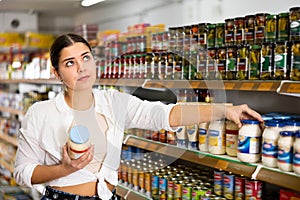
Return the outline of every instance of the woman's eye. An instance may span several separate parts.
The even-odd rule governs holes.
[[[69,67],[74,65],[74,62],[72,61],[68,61],[67,63],[66,61],[66,66],[68,66]]]
[[[91,57],[90,55],[86,55],[83,57],[83,61],[88,61],[92,58]]]

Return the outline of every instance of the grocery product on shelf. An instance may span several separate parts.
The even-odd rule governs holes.
[[[278,158],[277,156],[278,161],[277,166],[278,164],[278,168],[284,171],[292,171],[293,153],[293,149],[292,149],[294,141],[294,137],[295,133],[294,131],[281,131],[280,134],[280,136],[278,140]]]
[[[295,137],[295,142],[293,144],[293,171],[298,174],[300,174],[300,130],[296,132]]]

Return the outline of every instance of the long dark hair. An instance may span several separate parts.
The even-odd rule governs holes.
[[[83,43],[92,51],[91,47],[87,41],[81,36],[76,34],[70,33],[66,34],[64,34],[57,37],[53,43],[50,49],[50,58],[52,66],[54,67],[57,72],[58,70],[58,65],[61,52],[62,49],[66,47],[70,46],[77,42],[79,42]]]

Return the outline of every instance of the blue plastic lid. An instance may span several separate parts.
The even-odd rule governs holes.
[[[281,127],[285,126],[285,123],[283,121],[279,120],[269,120],[265,122],[265,126],[277,127]]]
[[[82,144],[88,141],[89,137],[89,132],[88,128],[82,125],[78,125],[73,127],[72,127],[70,131],[69,132],[69,137],[71,141],[77,144]]]
[[[300,121],[293,120],[289,120],[284,123],[288,126],[300,126]]]
[[[256,120],[252,120],[248,119],[246,120],[242,120],[242,124],[260,124],[260,121]]]
[[[273,118],[274,117],[263,115],[262,114],[262,119],[265,121],[272,120]]]
[[[282,136],[295,136],[296,132],[297,131],[281,131],[280,134]]]
[[[280,115],[278,116],[274,116],[274,119],[281,120],[286,120],[291,119],[291,116],[289,115]]]

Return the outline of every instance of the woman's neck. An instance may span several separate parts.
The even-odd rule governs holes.
[[[94,102],[94,97],[92,91],[88,90],[89,91],[69,91],[64,94],[64,97],[66,102],[70,108],[77,110],[86,110],[91,107]]]

